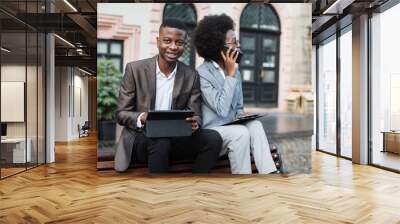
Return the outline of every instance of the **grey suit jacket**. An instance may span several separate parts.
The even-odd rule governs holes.
[[[119,92],[118,105],[116,112],[116,119],[118,123],[124,127],[117,145],[114,163],[115,170],[122,172],[129,168],[130,162],[136,134],[136,127],[137,117],[143,112],[147,112],[155,109],[156,85],[156,65],[157,55],[156,57],[133,62],[127,64]],[[177,110],[190,109],[194,112],[195,118],[201,126],[201,98],[199,76],[197,72],[185,64],[178,62],[173,91],[172,108]]]
[[[198,67],[197,70],[200,76],[201,91],[203,102],[202,106],[203,116],[203,128],[208,128],[222,125],[226,123],[230,122],[240,115],[244,113],[243,106],[243,98],[241,77],[239,71],[236,72],[235,77],[227,77],[223,78],[217,68],[213,65],[211,61],[206,61]]]

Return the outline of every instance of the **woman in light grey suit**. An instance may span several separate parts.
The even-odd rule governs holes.
[[[219,155],[228,154],[232,174],[251,174],[251,168],[250,153],[254,154],[253,155],[258,172],[264,174],[276,171],[276,167],[271,155],[267,138],[261,122],[255,120],[247,122],[243,124],[222,126],[232,121],[237,117],[245,115],[243,108],[243,97],[241,79],[240,74],[237,68],[236,60],[238,56],[238,52],[233,50],[240,47],[235,35],[233,20],[228,16],[224,14],[204,17],[199,23],[194,33],[194,44],[199,55],[205,59],[204,63],[197,68],[200,76],[200,80],[203,102],[202,106],[203,116],[203,128],[213,129],[219,132],[223,140],[223,147]],[[225,44],[229,49],[223,50]]]

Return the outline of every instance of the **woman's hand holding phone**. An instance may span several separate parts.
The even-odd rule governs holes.
[[[233,50],[230,46],[229,48],[226,52],[222,51],[221,50],[221,55],[225,65],[225,69],[228,76],[233,77],[235,76],[236,70],[236,60],[239,54],[239,52],[235,50]]]

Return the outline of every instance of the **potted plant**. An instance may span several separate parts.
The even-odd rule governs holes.
[[[116,68],[111,60],[103,59],[98,60],[97,73],[97,103],[98,131],[98,140],[103,141],[111,141],[115,140],[115,132],[116,128],[115,115],[115,111],[117,107],[117,101],[118,93],[121,81],[123,76]]]

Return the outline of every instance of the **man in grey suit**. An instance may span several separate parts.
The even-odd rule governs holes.
[[[150,173],[163,173],[168,172],[170,158],[194,158],[193,173],[206,173],[210,171],[216,162],[221,147],[222,141],[218,133],[212,130],[200,129],[201,121],[201,98],[199,76],[195,70],[177,60],[183,53],[187,34],[184,24],[177,20],[166,20],[160,27],[157,42],[159,53],[156,57],[133,62],[127,64],[125,73],[119,93],[118,106],[116,113],[117,122],[124,127],[117,148],[115,158],[115,170],[121,172],[126,170],[132,162],[148,163]],[[193,134],[189,137],[163,138],[147,138],[142,132],[142,128],[146,121],[148,110],[170,110],[178,110],[189,109],[194,111],[194,116],[187,119],[192,125]]]
[[[200,65],[197,69],[200,75],[200,79],[202,95],[204,102],[202,106],[203,114],[203,127],[215,130],[220,133],[223,140],[223,147],[220,154],[222,155],[228,153],[231,167],[232,174],[247,174],[251,173],[250,153],[252,153],[259,173],[265,174],[277,171],[276,167],[271,155],[267,138],[261,122],[257,120],[249,121],[242,125],[224,125],[245,114],[243,108],[243,97],[241,79],[236,63],[238,53],[235,49],[240,47],[234,31],[234,25],[232,19],[226,15],[216,15],[214,16],[207,16],[202,19],[196,28],[194,35],[194,41],[198,54],[205,59],[204,63]],[[230,49],[224,51],[224,44]]]

